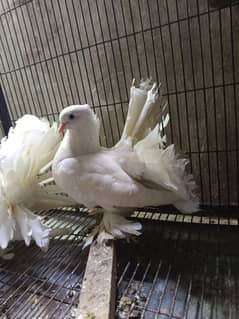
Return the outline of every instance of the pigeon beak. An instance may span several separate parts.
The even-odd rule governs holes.
[[[64,129],[65,129],[65,125],[67,124],[64,123],[60,123],[59,128],[58,126],[58,131],[59,133],[63,133]]]

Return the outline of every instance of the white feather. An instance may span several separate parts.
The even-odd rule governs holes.
[[[52,160],[61,140],[61,136],[57,131],[57,126],[55,122],[51,127],[47,119],[40,119],[32,115],[25,115],[16,122],[15,128],[11,128],[7,137],[2,140],[0,146],[0,247],[4,249],[8,246],[9,241],[14,240],[24,240],[27,246],[30,244],[31,239],[34,239],[37,245],[42,248],[47,248],[49,241],[49,229],[41,223],[40,218],[31,212],[37,208],[50,208],[73,202],[68,197],[62,196],[58,187],[54,184],[54,190],[47,187],[42,188],[37,175],[43,166]]]
[[[198,211],[198,202],[194,194],[196,186],[192,176],[186,172],[186,167],[188,163],[188,160],[179,158],[179,156],[175,154],[175,148],[173,144],[165,148],[164,145],[165,139],[161,139],[158,124],[153,131],[145,138],[137,143],[134,147],[135,150],[142,162],[145,162],[146,168],[142,175],[143,179],[149,180],[179,195],[182,200],[174,204],[178,209],[185,213],[190,212]],[[183,201],[185,201],[185,206],[184,208]]]

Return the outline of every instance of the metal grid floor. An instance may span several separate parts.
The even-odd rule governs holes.
[[[139,212],[134,215],[143,222],[143,234],[129,244],[123,241],[117,241],[117,298],[115,318],[176,319],[192,319],[196,318],[227,319],[239,318],[239,280],[239,254],[237,246],[238,219],[234,218],[211,218],[195,216],[185,216],[165,213]],[[19,242],[14,244],[15,257],[10,261],[0,259],[0,319],[39,319],[62,318],[71,319],[75,318],[75,311],[78,301],[84,272],[87,260],[88,249],[82,250],[83,241],[84,237],[94,224],[94,220],[83,211],[67,209],[51,211],[43,214],[45,218],[45,222],[53,227],[72,227],[72,234],[52,240],[47,253],[42,252],[33,244],[27,249],[24,244]]]
[[[53,227],[72,227],[72,234],[52,239],[47,253],[41,252],[37,246],[31,245],[28,249],[22,242],[16,244],[14,248],[15,257],[9,261],[0,260],[0,319],[28,319],[32,318],[36,319],[57,318],[74,318],[74,310],[79,298],[80,289],[87,259],[88,249],[82,250],[83,239],[87,231],[94,223],[93,219],[83,212],[79,213],[74,210],[69,210],[59,211],[55,210],[47,213],[45,220],[46,224]]]
[[[136,242],[129,245],[123,242],[117,242],[118,260],[118,281],[117,318],[171,319],[192,319],[201,318],[220,319],[239,318],[239,289],[239,266],[238,227],[220,225],[221,219],[216,222],[208,224],[192,223],[193,217],[189,216],[185,218],[191,218],[191,222],[155,222],[150,221],[144,224],[143,234]],[[224,223],[230,224],[230,219],[223,218]]]

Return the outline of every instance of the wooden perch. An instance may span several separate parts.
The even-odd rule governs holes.
[[[76,314],[76,319],[113,319],[115,310],[115,281],[116,277],[115,262],[115,251],[114,244],[112,241],[108,246],[104,246],[93,243],[90,249],[89,255],[80,295],[79,305]]]

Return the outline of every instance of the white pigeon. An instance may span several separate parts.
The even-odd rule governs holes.
[[[74,203],[66,194],[61,194],[61,191],[54,183],[50,170],[51,162],[53,158],[61,140],[61,136],[57,131],[57,125],[55,122],[51,127],[47,119],[40,119],[33,115],[25,115],[16,122],[16,126],[10,129],[8,136],[3,138],[0,145],[0,248],[5,250],[11,240],[24,240],[28,246],[32,238],[37,244],[41,249],[47,249],[51,233],[51,229],[42,224],[40,218],[32,212],[38,209],[48,209],[56,207],[71,205]]]
[[[140,223],[133,223],[125,219],[134,209],[147,206],[156,206],[172,204],[183,213],[191,213],[198,210],[198,200],[194,194],[195,184],[192,177],[185,172],[185,167],[188,161],[184,159],[180,159],[175,155],[174,144],[165,148],[165,138],[161,138],[159,122],[162,111],[162,97],[158,94],[159,88],[148,80],[141,83],[138,88],[133,84],[131,88],[131,95],[126,122],[120,141],[113,148],[105,148],[100,145],[99,138],[100,125],[99,120],[92,110],[89,105],[73,105],[65,108],[60,114],[60,133],[66,128],[66,133],[53,161],[53,175],[56,183],[62,190],[70,195],[75,201],[84,205],[92,211],[103,210],[103,217],[101,223],[95,230],[94,234],[98,233],[98,241],[102,242],[108,239],[123,238],[130,234],[138,234],[141,227]]]

